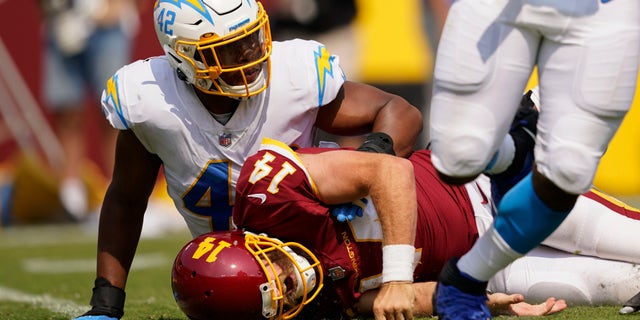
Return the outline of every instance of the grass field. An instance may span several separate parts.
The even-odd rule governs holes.
[[[54,320],[71,319],[87,310],[95,273],[95,265],[96,237],[95,233],[77,225],[51,225],[47,226],[13,227],[0,230],[0,320],[23,320],[46,319]],[[133,266],[127,287],[127,299],[124,319],[175,320],[187,320],[176,305],[171,294],[170,283],[171,266],[175,253],[191,238],[186,231],[170,233],[159,238],[145,238],[141,240]],[[640,318],[640,314],[620,317],[617,313],[618,306],[609,307],[573,307],[557,315],[546,317],[550,319],[629,319]]]

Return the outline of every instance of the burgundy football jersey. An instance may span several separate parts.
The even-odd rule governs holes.
[[[240,173],[237,186],[236,202],[233,213],[234,222],[238,228],[267,235],[285,241],[297,242],[312,250],[322,263],[328,288],[334,288],[346,307],[350,307],[363,292],[377,287],[381,284],[382,256],[381,252],[382,234],[373,203],[369,200],[363,215],[349,222],[340,222],[330,213],[330,207],[319,200],[315,186],[306,169],[293,151],[284,144],[268,139],[264,141],[261,150],[247,159]],[[418,202],[418,221],[415,247],[418,260],[414,275],[416,281],[434,281],[445,262],[452,256],[459,256],[469,250],[478,236],[473,211],[467,192],[463,186],[449,186],[440,181],[431,164],[429,151],[423,150],[414,153],[409,159],[414,164]],[[299,149],[299,153],[331,152],[331,149]]]

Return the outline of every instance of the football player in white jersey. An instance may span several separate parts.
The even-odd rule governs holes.
[[[459,184],[470,181],[493,164],[492,160],[516,110],[515,105],[535,66],[538,70],[542,108],[537,126],[534,170],[503,197],[498,208],[498,214],[493,224],[468,253],[447,265],[443,271],[437,294],[437,307],[443,319],[485,319],[491,317],[485,306],[486,282],[497,272],[535,247],[557,228],[574,206],[579,195],[589,189],[601,157],[629,108],[635,92],[640,56],[640,2],[636,0],[567,0],[559,1],[537,0],[459,0],[452,3],[439,45],[435,64],[434,87],[430,118],[430,133],[434,164],[442,179],[450,183]]]
[[[260,3],[253,0],[157,0],[154,9],[154,25],[165,55],[135,62],[120,69],[108,82],[102,97],[103,112],[112,126],[120,130],[117,142],[114,173],[101,210],[98,240],[97,275],[91,303],[93,308],[79,319],[120,319],[123,314],[125,285],[140,234],[146,205],[162,165],[170,195],[194,236],[214,230],[227,230],[232,227],[230,219],[238,173],[246,157],[256,152],[263,136],[274,137],[292,146],[311,147],[316,127],[337,135],[363,134],[373,132],[359,149],[367,151],[389,151],[391,138],[395,143],[395,154],[408,157],[422,128],[421,112],[401,98],[367,85],[347,81],[339,65],[339,57],[331,55],[323,45],[314,41],[298,40],[272,42],[268,18]]]

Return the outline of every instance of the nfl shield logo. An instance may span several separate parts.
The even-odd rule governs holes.
[[[336,281],[344,278],[346,273],[345,269],[339,266],[338,266],[328,269],[329,277],[334,281]]]
[[[220,133],[219,136],[219,144],[224,147],[227,147],[231,145],[232,141],[232,134],[228,133]]]

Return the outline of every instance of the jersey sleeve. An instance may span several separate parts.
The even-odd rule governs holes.
[[[103,114],[112,126],[117,129],[123,130],[131,128],[128,114],[127,101],[125,93],[125,85],[127,65],[119,70],[111,77],[107,80],[106,87],[102,92],[101,103]]]
[[[323,45],[319,43],[315,43],[315,48],[313,52],[314,70],[318,89],[317,93],[319,105],[322,106],[335,99],[346,78],[342,69],[339,63],[339,57],[335,55],[330,54],[327,48]]]
[[[163,100],[167,95],[172,95],[175,89],[171,84],[171,77],[173,70],[164,56],[160,56],[136,61],[119,69],[107,82],[101,97],[102,110],[105,117],[114,128],[122,130],[127,129],[135,129],[136,126],[149,120],[150,114],[166,105]]]
[[[319,107],[331,102],[336,97],[346,78],[339,62],[339,56],[331,54],[329,50],[321,43],[315,41],[296,39],[279,43],[278,47],[274,48],[274,56],[278,59],[282,59],[277,65],[283,64],[287,66],[291,81],[289,84],[290,89],[296,91],[301,91],[311,103]],[[276,50],[280,51],[276,55]]]

